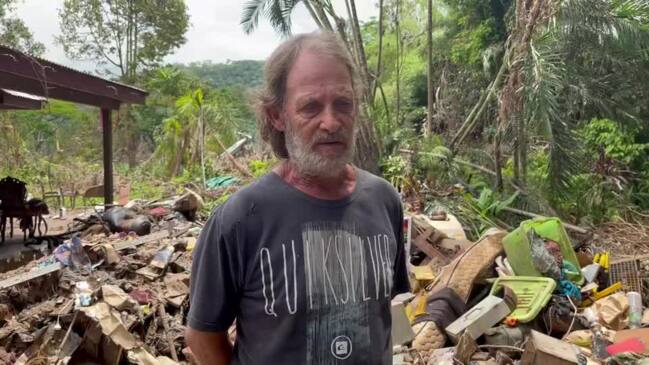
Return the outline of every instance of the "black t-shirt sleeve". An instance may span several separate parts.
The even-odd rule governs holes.
[[[215,210],[203,229],[197,242],[192,265],[190,289],[190,307],[187,324],[190,328],[202,331],[215,332],[226,331],[233,322],[235,318],[239,302],[239,291],[237,280],[239,268],[237,257],[237,235],[232,231],[236,230],[236,225],[227,228],[223,221],[223,205]]]
[[[396,211],[392,214],[395,220],[393,224],[395,233],[397,251],[393,268],[394,275],[393,278],[393,282],[392,297],[398,294],[408,292],[410,291],[410,285],[408,277],[406,261],[407,257],[404,246],[403,221],[403,208],[397,194]]]

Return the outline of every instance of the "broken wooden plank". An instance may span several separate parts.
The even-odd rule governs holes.
[[[125,240],[116,242],[112,245],[117,251],[121,251],[129,248],[133,248],[143,244],[170,237],[167,230],[162,230],[139,238],[131,240]]]
[[[192,226],[188,225],[184,227],[175,232],[171,233],[170,234],[169,230],[161,230],[139,238],[132,240],[124,240],[113,243],[113,247],[114,247],[116,251],[121,251],[129,248],[133,248],[143,244],[166,238],[175,238],[180,236],[188,231]]]
[[[0,290],[15,286],[15,285],[52,273],[61,270],[64,266],[58,262],[51,265],[35,270],[30,271],[10,278],[0,282]]]
[[[431,235],[436,233],[436,229],[428,228],[425,232],[421,234],[413,241],[416,247],[418,248],[431,258],[436,258],[440,260],[443,265],[450,263],[450,259],[430,244],[428,243],[428,239]]]

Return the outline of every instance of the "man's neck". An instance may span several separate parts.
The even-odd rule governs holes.
[[[312,197],[325,200],[333,200],[342,199],[352,194],[356,186],[357,178],[357,173],[355,168],[348,164],[338,175],[327,177],[310,176],[303,174],[289,161],[285,161],[273,170],[280,176],[285,182]]]

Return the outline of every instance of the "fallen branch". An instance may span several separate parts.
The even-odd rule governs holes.
[[[509,207],[507,207],[502,210],[517,214],[532,218],[545,217],[541,215]],[[591,233],[591,231],[587,229],[567,223],[563,222],[562,223],[565,228],[574,232],[586,235]]]
[[[399,152],[411,154],[415,154],[416,153],[434,157],[447,160],[451,162],[456,163],[467,166],[482,172],[489,175],[496,177],[497,176],[495,171],[489,169],[479,165],[460,159],[456,157],[451,157],[441,154],[430,152],[416,152],[411,150],[405,149],[399,149]],[[511,186],[515,189],[519,191],[523,192],[524,190],[513,182],[512,181],[508,181]]]
[[[170,330],[167,321],[167,316],[164,308],[164,304],[160,304],[158,307],[158,314],[159,314],[168,344],[169,349],[173,360],[177,362],[179,361],[178,358],[173,340],[170,334]]]
[[[68,328],[64,337],[59,346],[57,350],[56,354],[57,358],[65,345],[67,340],[69,337],[74,325],[78,315],[79,311],[76,311]]]

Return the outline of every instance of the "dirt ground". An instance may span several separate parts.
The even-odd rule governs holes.
[[[47,248],[47,244],[33,245],[26,245],[23,236],[23,232],[17,228],[17,223],[14,223],[14,231],[13,237],[9,237],[9,228],[7,228],[6,237],[6,241],[0,245],[0,273],[15,269],[26,263],[42,256]],[[89,212],[91,208],[68,210],[63,218],[59,218],[59,214],[51,214],[44,217],[47,223],[48,227],[47,235],[55,235],[65,232],[72,223],[74,218],[85,212]]]

